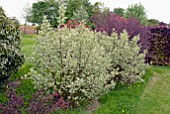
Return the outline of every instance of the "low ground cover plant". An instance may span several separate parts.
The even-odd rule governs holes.
[[[7,92],[7,98],[8,98],[7,102],[3,103],[0,103],[0,113],[5,114],[19,114],[23,113],[34,114],[38,114],[43,113],[50,114],[50,113],[59,111],[65,109],[65,110],[70,108],[71,107],[69,102],[65,101],[62,97],[59,97],[56,93],[55,95],[51,94],[45,94],[45,92],[43,91],[38,91],[34,94],[33,94],[31,99],[26,103],[24,97],[25,96],[17,95],[15,91],[11,90],[10,90],[8,91]],[[26,104],[28,105],[23,105]]]

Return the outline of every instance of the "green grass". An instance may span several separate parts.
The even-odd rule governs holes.
[[[136,108],[144,90],[148,83],[151,77],[153,72],[152,68],[149,68],[144,76],[146,81],[143,83],[137,83],[133,85],[125,86],[118,86],[115,91],[113,91],[100,98],[101,106],[96,110],[95,114],[135,114],[135,112]]]
[[[22,43],[21,41],[22,47],[22,51],[25,55],[27,57],[32,56],[29,54],[31,54],[33,49],[33,45],[37,44],[35,43],[35,39],[36,35],[22,35]]]
[[[100,99],[101,103],[101,106],[96,110],[95,114],[170,114],[170,92],[169,94],[170,88],[170,67],[155,66],[151,66],[147,71],[145,75],[145,79],[146,79],[145,83],[141,84],[135,84],[131,86],[127,86],[121,87],[116,90],[111,92]]]
[[[22,35],[21,44],[21,49],[23,53],[25,56],[25,62],[21,67],[17,73],[13,74],[10,78],[10,80],[17,80],[21,79],[21,77],[28,73],[30,68],[33,66],[27,61],[27,58],[31,56],[33,50],[33,46],[36,44],[35,39],[36,35]]]
[[[133,85],[125,86],[117,86],[116,89],[103,96],[99,98],[100,104],[96,111],[92,113],[97,114],[169,114],[170,112],[170,67],[150,66],[152,67],[148,68],[146,74],[144,75],[145,81],[146,82],[141,83],[137,83]],[[24,94],[25,100],[26,100],[25,105],[27,105],[28,101],[35,92],[36,90],[33,89],[33,84],[32,86],[31,81],[25,80],[21,80],[22,75],[23,76],[29,72],[29,69],[33,66],[28,62],[26,61],[24,65],[20,68],[18,72],[14,74],[10,77],[10,80],[15,81],[20,79],[22,83],[21,86],[16,89],[17,94]],[[30,57],[33,49],[33,45],[35,45],[35,35],[22,35],[22,51],[25,55],[26,57]],[[83,114],[88,113],[81,109],[78,109],[74,110],[63,112],[53,113],[56,114]],[[7,101],[6,97],[5,88],[4,91],[0,91],[0,102],[4,102]]]
[[[142,96],[139,104],[136,111],[139,114],[170,114],[170,67],[155,67],[155,73],[153,75],[152,79],[146,88]]]
[[[37,43],[35,41],[36,35],[22,35],[22,39],[21,42],[22,46],[21,49],[22,51],[25,56],[25,62],[26,60],[25,64],[23,64],[17,73],[13,74],[10,78],[10,80],[21,80],[21,76],[22,77],[28,73],[30,68],[33,66],[27,61],[27,59],[29,56],[30,58],[33,50],[33,46]],[[26,100],[26,104],[27,102],[32,96],[35,92],[34,88],[33,90],[33,86],[31,82],[32,81],[26,80],[22,80],[22,86],[18,87],[16,90],[17,94],[21,94],[21,95],[23,94]]]

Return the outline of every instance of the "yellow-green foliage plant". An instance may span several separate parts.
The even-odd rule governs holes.
[[[140,53],[140,44],[138,44],[139,38],[139,36],[136,36],[131,39],[133,40],[129,40],[129,38],[128,34],[125,30],[118,36],[119,35],[115,32],[113,32],[111,36],[107,36],[101,33],[98,33],[100,44],[105,47],[106,51],[106,53],[110,53],[110,55],[112,67],[108,68],[108,72],[109,72],[115,69],[118,69],[118,73],[115,77],[111,78],[116,82],[120,82],[123,84],[129,84],[134,83],[139,81],[143,81],[142,77],[146,70],[147,66],[145,63],[145,59],[146,51],[144,53]]]
[[[106,68],[110,67],[111,60],[109,54],[106,54],[104,47],[99,44],[98,41],[97,34],[96,34],[83,26],[85,25],[81,25],[74,29],[70,29],[65,27],[59,28],[55,31],[51,28],[47,20],[45,20],[41,27],[41,30],[37,38],[37,44],[34,51],[32,55],[31,61],[34,65],[34,68],[31,69],[29,73],[25,78],[32,80],[35,88],[38,89],[42,89],[49,92],[56,92],[67,100],[72,102],[73,104],[80,105],[103,94],[107,93],[111,88],[112,90],[115,86],[114,80],[108,85],[106,84],[107,80],[110,80],[112,76],[116,75],[116,71],[112,71],[109,75]]]

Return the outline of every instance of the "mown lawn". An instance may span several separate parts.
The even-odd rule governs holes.
[[[154,71],[155,71],[152,78],[142,95],[141,99],[139,103],[136,112],[137,110],[138,114],[170,114],[170,67],[154,67]]]
[[[147,69],[147,71],[145,75],[144,74],[145,82],[141,83],[137,83],[133,85],[125,86],[120,86],[122,85],[117,86],[115,90],[99,98],[100,104],[97,109],[92,113],[97,114],[170,114],[170,67],[164,67],[152,66]],[[19,69],[19,71],[11,76],[10,81],[14,81],[21,80],[21,77],[28,73],[30,68],[33,66],[27,61],[27,57],[30,57],[33,49],[33,45],[35,45],[35,35],[23,35],[22,42],[22,50],[26,57],[26,61],[24,65]],[[23,81],[22,79],[21,83],[21,87],[20,85],[16,90],[17,94],[24,94],[25,100],[26,100],[25,105],[26,106],[28,105],[28,101],[35,92],[33,88],[33,86],[30,81],[27,80]],[[62,112],[59,113],[70,114],[83,114],[88,113],[90,112],[83,111],[80,109],[70,111]],[[5,91],[6,89],[2,90],[1,89],[0,98],[0,102],[5,102],[7,101]],[[24,109],[23,107],[23,111],[24,113]]]
[[[28,57],[32,55],[30,55],[32,52],[33,46],[35,43],[35,39],[36,35],[22,35],[22,51],[25,55],[26,56]]]

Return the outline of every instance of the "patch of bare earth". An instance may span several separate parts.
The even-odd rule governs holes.
[[[7,84],[8,88],[10,89],[14,89],[21,85],[21,82],[19,81],[9,81]]]
[[[91,105],[87,107],[87,112],[88,114],[92,114],[99,106],[100,104],[98,100],[96,99],[93,100]]]

